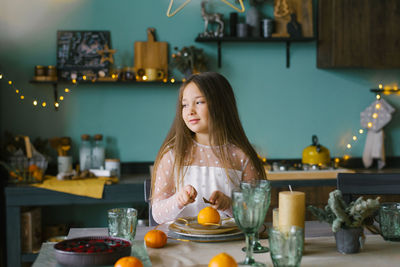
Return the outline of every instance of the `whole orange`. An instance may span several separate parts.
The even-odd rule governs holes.
[[[209,262],[208,267],[237,267],[238,265],[233,257],[226,253],[220,253],[212,258]]]
[[[39,169],[37,165],[33,164],[32,163],[29,167],[29,172],[33,172]]]
[[[220,216],[217,210],[209,206],[204,208],[198,213],[197,220],[199,224],[202,224],[204,225],[209,224],[218,224],[220,221]]]
[[[144,235],[144,240],[145,242],[147,247],[154,248],[159,248],[164,247],[167,242],[167,236],[163,231],[157,230],[151,230]]]
[[[114,267],[143,267],[143,265],[141,261],[137,258],[133,256],[126,256],[121,258],[115,263]]]

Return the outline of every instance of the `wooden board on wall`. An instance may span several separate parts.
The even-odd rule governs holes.
[[[301,23],[302,29],[302,37],[313,37],[314,35],[313,25],[312,4],[312,0],[274,0],[274,9],[275,19],[274,17],[275,25],[275,32],[271,35],[274,37],[289,37],[287,30],[287,25],[291,18],[289,13],[295,13],[297,17],[297,22]],[[281,17],[277,17],[277,12],[284,15]]]
[[[136,73],[138,69],[154,68],[163,70],[164,74],[164,78],[168,76],[168,42],[157,42],[155,39],[155,29],[150,27],[147,31],[148,37],[148,41],[138,41],[134,43],[134,68]]]
[[[317,68],[347,68],[351,67],[358,68],[385,69],[400,67],[400,52],[399,48],[400,38],[400,0],[319,0],[318,5],[318,25]]]

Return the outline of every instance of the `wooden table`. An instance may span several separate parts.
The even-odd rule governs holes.
[[[147,176],[137,175],[122,180],[119,184],[110,185],[106,185],[104,189],[103,198],[99,199],[85,197],[28,186],[8,186],[5,188],[6,208],[6,230],[7,266],[12,267],[16,267],[21,266],[21,262],[33,262],[37,255],[32,253],[22,254],[21,250],[20,217],[21,207],[30,206],[51,206],[76,205],[105,204],[114,204],[131,202],[132,203],[144,203],[144,195],[143,182]]]
[[[334,238],[329,224],[314,222],[306,222],[306,230],[305,249],[301,263],[301,267],[308,266],[373,266],[386,267],[399,266],[400,258],[400,242],[394,242],[384,241],[381,236],[367,234],[365,245],[361,252],[355,254],[343,255],[337,252]],[[215,255],[222,252],[226,252],[232,256],[238,261],[242,261],[246,255],[240,250],[244,245],[244,241],[235,241],[220,243],[206,243],[184,242],[169,239],[167,244],[164,248],[158,249],[147,248],[147,253],[152,265],[158,267],[207,266],[209,260]],[[54,243],[43,243],[40,254],[32,267],[58,267],[55,257],[53,247]],[[266,263],[268,267],[273,265],[269,253],[255,254],[255,260]],[[81,236],[98,234],[101,235],[107,232],[106,228],[89,229],[83,231],[79,231]],[[135,242],[141,243],[146,232],[153,228],[145,227],[138,227]],[[261,240],[261,243],[268,246],[268,240]],[[152,266],[146,261],[145,267]],[[73,237],[79,236],[74,233]]]

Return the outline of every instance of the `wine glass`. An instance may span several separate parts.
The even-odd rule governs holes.
[[[232,191],[232,201],[233,213],[235,221],[239,228],[244,232],[246,239],[246,257],[244,261],[240,263],[240,265],[255,266],[266,267],[266,265],[260,262],[256,262],[253,256],[253,241],[256,233],[264,221],[266,211],[264,202],[266,201],[266,195],[261,188],[256,188],[249,190],[243,190],[237,189]]]
[[[266,199],[264,203],[265,211],[266,214],[268,210],[270,205],[271,194],[270,190],[271,190],[270,182],[267,180],[254,180],[256,181],[248,182],[241,182],[240,186],[242,190],[250,190],[257,187],[262,189],[264,190],[266,195]],[[264,246],[261,245],[259,241],[259,232],[257,231],[255,235],[255,237],[253,241],[253,253],[265,253],[270,251],[268,247]],[[242,247],[242,251],[246,251],[246,247]]]

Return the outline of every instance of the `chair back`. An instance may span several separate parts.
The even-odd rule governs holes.
[[[354,200],[352,195],[395,195],[400,194],[400,174],[392,173],[339,173],[337,179],[337,187],[342,193],[344,200],[348,203]]]
[[[151,165],[150,168],[150,178],[146,178],[144,182],[144,199],[146,203],[148,203],[149,222],[149,226],[154,226],[158,225],[154,219],[152,215],[152,211],[151,202],[150,197],[151,199],[151,179],[152,175],[153,165]]]

